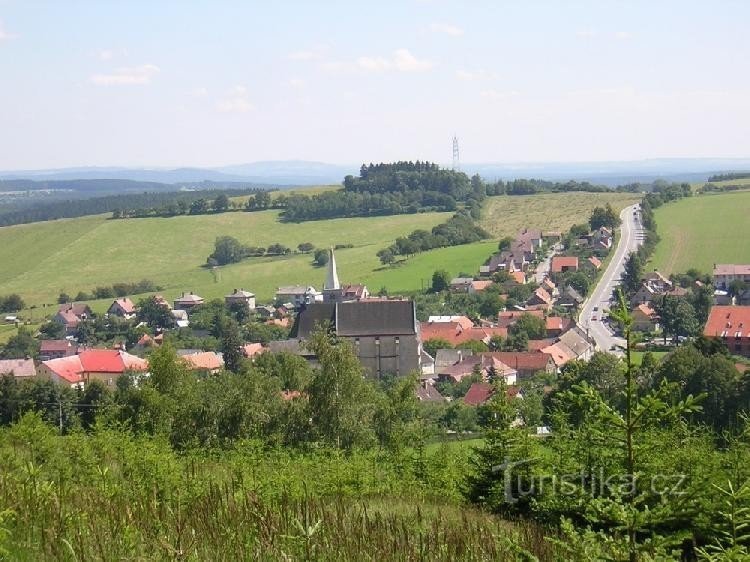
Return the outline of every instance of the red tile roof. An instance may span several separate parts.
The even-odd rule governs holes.
[[[193,353],[181,356],[182,359],[188,364],[189,368],[201,370],[209,370],[211,371],[223,368],[224,364],[223,358],[216,353],[211,351],[212,352],[205,352]]]
[[[71,384],[82,382],[83,369],[79,355],[74,355],[42,362],[42,364],[60,378]]]
[[[494,283],[490,280],[475,280],[477,281],[472,281],[471,286],[475,292],[481,292],[485,290]]]
[[[588,258],[588,260],[596,269],[600,269],[602,265],[602,261],[597,258],[598,257],[592,256]]]
[[[254,356],[264,352],[266,350],[261,343],[247,343],[242,348],[242,352],[245,357],[250,358]]]
[[[514,369],[529,371],[531,370],[538,371],[545,370],[551,358],[549,354],[541,352],[487,352],[482,355],[490,355]]]
[[[578,269],[578,257],[574,256],[554,256],[551,261],[551,271],[554,273],[558,273],[563,271],[563,267],[567,269],[571,268]]]
[[[750,338],[750,306],[721,306],[717,305],[712,307],[703,332],[706,337],[717,337]]]
[[[463,400],[466,405],[472,406],[476,406],[484,404],[493,396],[496,391],[495,387],[491,384],[487,383],[474,383],[467,392]]]
[[[421,323],[421,338],[423,342],[432,339],[443,339],[455,346],[468,341],[481,341],[488,342],[494,334],[503,337],[507,337],[507,329],[502,327],[475,327],[465,328],[458,322],[440,322],[424,323]]]
[[[506,328],[513,324],[524,314],[529,314],[540,318],[544,318],[544,312],[541,310],[528,310],[524,311],[502,311],[498,313],[498,326]]]
[[[118,306],[125,314],[135,314],[136,310],[136,306],[131,300],[131,299],[126,297],[122,297],[115,300],[110,307],[110,311],[114,305]]]
[[[516,283],[520,284],[524,284],[526,281],[526,276],[524,272],[522,271],[514,271],[509,273],[510,276]]]
[[[67,352],[74,344],[68,340],[41,340],[40,345],[40,353],[59,352]]]

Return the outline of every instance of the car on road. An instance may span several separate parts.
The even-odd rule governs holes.
[[[591,317],[591,321],[597,321],[597,317],[596,315],[592,315]]]
[[[594,312],[597,312],[599,309],[598,305],[597,307],[596,305],[593,309]]]

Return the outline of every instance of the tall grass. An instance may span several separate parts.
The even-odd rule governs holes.
[[[438,450],[425,461],[426,471],[443,475],[414,474],[413,466],[403,459],[392,460],[368,454],[355,454],[347,457],[325,452],[296,455],[281,451],[268,451],[250,442],[235,450],[179,456],[163,441],[110,430],[61,437],[32,414],[11,428],[0,431],[0,559],[19,560],[441,560],[484,560],[555,559],[555,551],[545,540],[546,530],[536,524],[507,522],[459,504],[456,482],[450,482],[451,465],[458,461]]]

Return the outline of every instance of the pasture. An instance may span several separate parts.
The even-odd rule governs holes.
[[[698,195],[659,207],[655,212],[655,217],[660,241],[657,245],[652,260],[652,266],[665,274],[683,272],[690,268],[695,268],[703,272],[711,272],[715,263],[750,263],[750,190],[726,193]]]

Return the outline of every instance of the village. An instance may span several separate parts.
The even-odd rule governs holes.
[[[221,301],[207,302],[199,295],[187,290],[170,303],[158,294],[140,301],[140,307],[129,297],[116,297],[102,317],[97,317],[86,302],[63,303],[38,336],[38,356],[0,360],[0,374],[11,374],[18,379],[40,378],[81,390],[95,379],[112,388],[126,372],[137,377],[149,376],[148,353],[179,333],[175,350],[186,367],[203,376],[216,375],[228,367],[227,352],[252,362],[262,353],[296,355],[315,367],[317,359],[306,343],[320,329],[350,343],[366,375],[378,379],[390,376],[418,375],[417,400],[424,402],[462,401],[466,406],[481,406],[491,398],[501,378],[509,395],[523,399],[525,380],[547,389],[568,362],[588,362],[596,352],[622,353],[622,349],[602,349],[589,331],[591,322],[607,323],[607,330],[618,331],[605,310],[595,307],[589,323],[578,318],[591,287],[595,285],[615,243],[614,228],[603,225],[589,231],[575,226],[568,233],[523,229],[513,240],[505,239],[474,275],[445,279],[436,271],[431,293],[484,298],[491,296],[500,307],[480,307],[480,314],[457,313],[420,315],[414,298],[373,294],[363,285],[340,282],[334,250],[330,249],[321,291],[313,285],[278,287],[273,303],[257,304],[254,292],[237,287]],[[696,279],[692,287],[683,287],[655,271],[644,273],[629,302],[634,331],[644,334],[644,340],[669,345],[656,310],[665,297],[684,300],[692,290],[710,290],[714,299],[703,335],[722,340],[733,354],[750,357],[750,290],[732,291],[740,284],[750,284],[750,265],[716,265],[711,289]],[[261,334],[228,351],[224,345],[200,345],[212,332],[205,319],[217,310],[262,329]],[[140,335],[135,341],[115,338],[106,345],[91,345],[85,334],[114,325]],[[287,389],[282,396],[291,400],[301,395]]]

